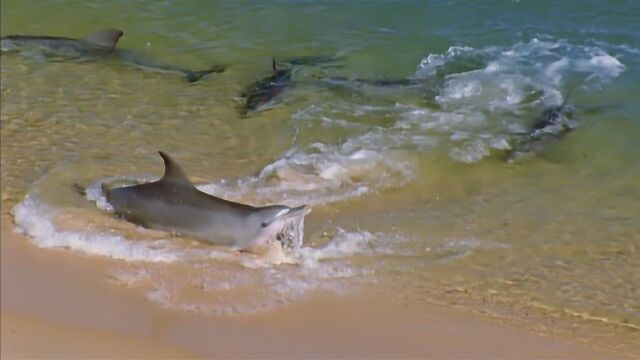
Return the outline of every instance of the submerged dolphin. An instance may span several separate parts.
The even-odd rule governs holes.
[[[569,94],[568,93],[562,104],[549,107],[542,112],[534,121],[530,130],[521,137],[507,154],[507,161],[513,161],[529,154],[533,154],[539,152],[548,146],[556,142],[569,132],[576,128],[576,124],[572,122],[573,112],[572,107],[568,105]]]
[[[330,76],[332,77],[321,78],[321,80],[333,84],[346,86],[351,85],[365,85],[385,87],[395,87],[393,86],[403,87],[421,85],[427,81],[420,79],[410,78],[388,79],[374,79],[354,78],[350,78],[338,76]]]
[[[137,185],[107,189],[106,194],[107,200],[112,206],[116,214],[135,224],[148,228],[158,229],[186,235],[210,243],[230,246],[242,250],[250,250],[261,247],[272,241],[279,241],[284,248],[299,248],[301,244],[304,216],[311,211],[306,205],[294,208],[281,205],[275,205],[263,207],[255,207],[218,198],[200,191],[194,186],[176,162],[163,152],[159,152],[165,162],[165,175],[158,181]]]
[[[279,58],[279,63],[287,63],[291,65],[306,66],[321,65],[328,66],[325,64],[332,64],[342,59],[340,57],[333,55],[313,55],[311,56],[301,56],[286,58]]]
[[[341,58],[331,55],[322,55],[318,56],[304,56],[294,57],[276,60],[272,57],[272,75],[255,82],[248,86],[240,95],[245,99],[239,110],[242,115],[252,112],[263,110],[271,103],[275,101],[284,90],[290,86],[292,82],[293,66],[309,66],[320,65],[324,66],[339,61]],[[286,68],[279,67],[279,64],[286,64]]]
[[[272,64],[273,74],[250,85],[241,95],[245,100],[243,105],[240,109],[240,112],[244,115],[264,108],[266,104],[270,103],[275,99],[290,85],[292,78],[292,68],[278,69],[276,60],[273,57]]]
[[[107,29],[90,34],[82,39],[77,39],[64,37],[44,36],[16,35],[5,36],[0,39],[0,47],[2,53],[15,52],[34,52],[46,57],[67,60],[87,59],[104,57],[114,52],[116,46],[119,39],[123,36],[123,31],[116,29]]]
[[[124,64],[152,71],[169,72],[178,73],[184,76],[187,81],[194,82],[209,74],[222,72],[227,68],[222,65],[215,65],[208,69],[200,71],[194,71],[170,64],[166,64],[151,60],[133,52],[116,48],[118,40],[125,34],[120,29],[106,29],[78,39],[64,37],[17,35],[9,35],[0,39],[0,45],[1,53],[8,53],[19,52],[28,57],[46,60],[71,61],[92,61],[104,59],[115,59]]]
[[[395,101],[396,98],[411,99],[421,99],[421,103],[426,103],[431,107],[438,108],[439,106],[435,100],[442,88],[442,81],[435,77],[421,78],[414,77],[404,78],[355,78],[340,76],[332,76],[314,75],[316,83],[327,87],[332,90],[336,90],[340,92],[346,91],[353,94],[366,97],[380,97]]]

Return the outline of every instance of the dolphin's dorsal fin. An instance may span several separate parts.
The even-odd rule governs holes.
[[[116,47],[118,41],[123,34],[122,30],[116,29],[107,29],[92,33],[81,40],[91,45],[99,47],[104,48],[112,49]]]
[[[170,156],[163,152],[159,151],[160,156],[164,159],[165,171],[161,181],[186,184],[193,186],[193,185],[185,173],[182,169]]]

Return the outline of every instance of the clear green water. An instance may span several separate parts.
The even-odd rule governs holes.
[[[118,46],[194,70],[218,63],[230,64],[229,70],[190,85],[176,75],[151,73],[111,63],[44,63],[5,53],[1,58],[2,172],[3,210],[20,204],[13,218],[38,247],[60,247],[128,260],[114,263],[113,277],[118,282],[143,287],[150,301],[168,307],[208,313],[236,313],[262,311],[328,292],[348,296],[349,291],[367,291],[420,307],[426,300],[455,304],[517,322],[531,321],[538,329],[637,354],[640,323],[640,108],[637,98],[640,93],[640,5],[633,1],[603,2],[481,1],[324,2],[302,1],[248,2],[178,1],[2,1],[1,35],[18,34],[78,36],[107,27],[119,27],[126,33]],[[155,152],[160,149],[172,154],[206,191],[235,200],[258,204],[311,204],[315,210],[306,218],[306,253],[292,265],[275,265],[269,260],[242,255],[134,227],[116,219],[75,193],[73,183],[88,186],[112,176],[160,175],[161,163]],[[269,74],[271,56],[283,57],[337,53],[342,59],[336,67],[303,67],[294,71],[294,83],[273,109],[241,118],[237,111],[239,93],[248,84]],[[540,153],[509,164],[503,161],[504,148],[547,107],[561,103],[570,87],[576,129]],[[419,78],[426,83],[411,88],[367,86],[354,82],[336,84],[317,80],[329,76],[372,79]]]

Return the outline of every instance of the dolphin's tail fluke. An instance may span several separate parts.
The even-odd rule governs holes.
[[[197,71],[186,71],[185,76],[186,80],[191,83],[197,82],[205,76],[214,73],[222,73],[227,69],[227,65],[215,65],[210,68],[205,70]]]

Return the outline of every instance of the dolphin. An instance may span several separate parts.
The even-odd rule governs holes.
[[[209,243],[229,246],[236,249],[252,251],[262,248],[269,243],[277,241],[286,249],[297,249],[301,246],[304,217],[311,209],[305,205],[293,208],[282,205],[274,205],[262,207],[256,207],[219,198],[200,191],[194,186],[185,173],[175,161],[161,150],[160,155],[164,161],[165,169],[164,176],[158,181],[131,186],[116,187],[106,190],[106,199],[113,208],[115,213],[128,221],[146,228],[157,229],[188,236]]]
[[[246,115],[251,112],[255,112],[267,109],[269,104],[273,103],[285,89],[291,85],[292,81],[292,77],[293,67],[312,66],[319,65],[325,67],[342,59],[333,55],[313,55],[311,56],[302,56],[279,59],[276,61],[275,57],[272,57],[272,75],[257,81],[248,86],[240,95],[244,100],[242,106],[238,109],[242,115]],[[285,64],[285,68],[278,65]]]
[[[123,31],[116,29],[106,29],[91,34],[83,38],[77,39],[64,37],[44,36],[18,35],[11,35],[0,38],[0,48],[2,53],[20,52],[28,54],[33,53],[37,53],[47,58],[65,60],[94,59],[106,56],[114,52],[118,41],[123,35]]]
[[[333,84],[346,86],[353,85],[366,85],[384,87],[401,87],[416,86],[424,84],[426,81],[421,79],[411,78],[385,79],[374,79],[354,78],[350,78],[338,76],[332,76],[330,77],[321,78],[321,80]]]
[[[301,56],[286,58],[279,58],[279,63],[287,63],[291,65],[302,66],[311,66],[318,65],[329,66],[325,64],[331,64],[336,62],[342,60],[342,58],[334,55],[312,55],[310,56]]]
[[[576,125],[572,120],[573,116],[573,107],[568,104],[569,94],[568,92],[562,104],[548,107],[535,119],[529,131],[523,134],[517,134],[524,136],[516,141],[512,149],[507,152],[507,161],[511,162],[527,155],[537,153],[552,144],[558,141],[569,132],[575,129]]]
[[[223,65],[216,65],[206,70],[194,71],[177,66],[148,59],[134,52],[116,48],[118,42],[124,33],[118,29],[105,29],[77,39],[73,38],[48,36],[14,35],[5,36],[0,39],[0,53],[22,53],[25,57],[39,60],[62,61],[75,61],[82,62],[109,59],[114,59],[124,64],[151,71],[168,72],[182,74],[188,82],[196,82],[206,75],[223,72],[227,67]]]
[[[413,77],[405,78],[353,78],[341,76],[326,76],[319,74],[314,76],[314,84],[325,87],[332,91],[354,95],[360,97],[370,98],[375,97],[395,102],[400,98],[408,102],[419,101],[420,105],[436,109],[441,107],[435,100],[439,93],[442,86],[437,78],[433,77],[425,78],[417,78]]]
[[[272,58],[272,66],[273,74],[250,85],[241,95],[245,99],[243,105],[240,109],[241,114],[245,115],[250,112],[258,111],[265,108],[265,106],[275,99],[291,84],[292,78],[292,68],[278,69],[277,63],[275,58]]]

